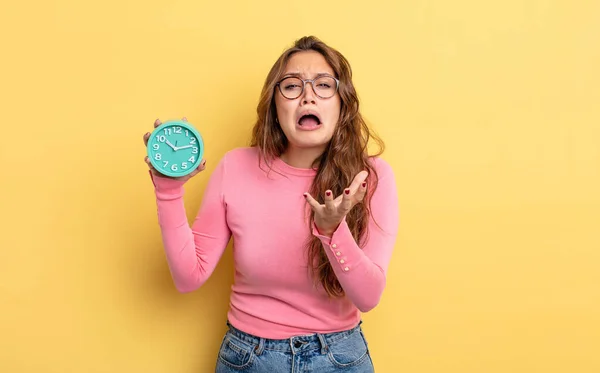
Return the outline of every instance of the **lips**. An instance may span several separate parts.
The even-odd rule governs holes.
[[[311,111],[306,111],[301,113],[300,114],[297,123],[301,126],[310,126],[310,127],[319,125],[322,123],[319,114],[315,112]]]

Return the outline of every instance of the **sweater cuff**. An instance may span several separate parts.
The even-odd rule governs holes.
[[[162,200],[172,200],[177,199],[182,197],[184,192],[183,190],[183,186],[185,182],[166,177],[159,176],[155,175],[149,170],[149,174],[155,189],[157,199]]]
[[[357,268],[364,258],[364,254],[362,250],[357,244],[348,226],[345,217],[330,238],[319,233],[318,229],[313,222],[312,233],[321,240],[324,249],[332,265],[337,265],[343,273],[349,273],[356,268]]]
[[[183,186],[184,182],[169,178],[153,175],[150,171],[150,176],[154,185],[157,204],[157,213],[159,225],[164,228],[177,228],[187,223],[187,218],[183,198],[184,191]]]

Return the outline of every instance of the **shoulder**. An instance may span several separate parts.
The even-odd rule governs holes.
[[[394,178],[394,172],[392,167],[390,163],[384,159],[379,156],[371,156],[369,159],[371,166],[377,172],[379,179],[385,178],[389,177]]]
[[[257,148],[253,147],[237,147],[226,152],[223,158],[229,163],[235,164],[240,162],[251,161],[258,159],[258,152]]]
[[[257,157],[258,153],[258,149],[255,147],[251,147],[247,146],[249,147],[237,147],[230,150],[225,153],[228,158],[233,159],[238,159],[253,158]]]
[[[221,158],[220,163],[230,165],[234,165],[254,160],[258,158],[258,152],[256,148],[252,147],[236,147],[225,152]]]
[[[237,147],[230,150],[226,151],[222,158],[220,162],[222,167],[228,171],[225,171],[229,174],[234,174],[240,171],[245,170],[251,169],[257,164],[258,158],[259,153],[257,148],[253,147]]]
[[[375,207],[373,211],[380,219],[383,215],[386,220],[396,224],[399,205],[398,185],[392,165],[387,161],[379,157],[371,157],[370,160],[371,165],[377,174],[377,179],[375,180],[371,179],[375,187],[372,194],[372,206]],[[395,227],[389,227],[393,230]],[[395,219],[388,220],[393,217]],[[373,177],[370,174],[369,178]]]

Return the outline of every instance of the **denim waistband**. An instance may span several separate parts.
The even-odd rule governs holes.
[[[350,329],[342,331],[322,334],[323,333],[316,333],[294,336],[290,338],[282,339],[272,339],[255,336],[237,329],[227,321],[227,325],[229,329],[228,333],[234,336],[238,339],[251,345],[259,354],[263,349],[286,352],[297,352],[301,350],[305,351],[307,350],[320,349],[323,353],[327,351],[329,345],[345,338],[352,336],[356,333],[361,333],[361,329],[362,319],[356,326]]]

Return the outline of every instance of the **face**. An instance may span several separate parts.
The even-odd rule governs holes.
[[[289,99],[284,96],[278,87],[275,94],[275,101],[279,123],[289,142],[290,146],[303,149],[309,148],[318,149],[324,149],[332,137],[340,115],[341,101],[338,91],[331,98],[321,98],[316,94],[320,92],[322,97],[329,88],[335,90],[335,86],[331,87],[328,85],[333,81],[326,78],[316,83],[317,92],[311,83],[306,84],[303,92],[297,98]],[[323,74],[335,76],[334,72],[321,54],[314,51],[303,51],[295,54],[291,57],[286,66],[283,77],[296,75],[302,79],[314,79]],[[293,92],[300,92],[302,83],[298,86],[283,82],[281,88],[290,97]]]

